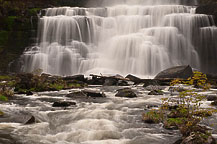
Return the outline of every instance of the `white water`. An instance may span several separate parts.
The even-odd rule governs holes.
[[[19,144],[172,144],[181,137],[180,133],[176,130],[167,130],[162,127],[162,124],[147,124],[142,121],[142,114],[146,112],[148,106],[159,106],[161,103],[161,98],[170,97],[170,92],[168,91],[168,87],[164,89],[164,95],[160,96],[152,96],[148,95],[149,91],[140,86],[129,86],[137,93],[138,97],[132,99],[115,97],[116,91],[122,87],[96,87],[88,86],[88,90],[100,91],[105,93],[106,98],[88,99],[76,99],[65,97],[70,92],[68,91],[35,93],[33,96],[16,95],[14,99],[8,103],[4,104],[0,104],[0,109],[5,113],[5,117],[11,119],[11,122],[3,123],[0,124],[0,133],[6,133],[5,135],[0,135],[0,144],[2,139],[6,138],[7,134],[11,135],[14,139],[9,139],[12,144],[16,142]],[[58,101],[60,100],[72,101],[77,103],[77,105],[66,108],[52,108],[53,101]],[[32,115],[40,122],[28,125],[24,125],[25,121],[24,119],[28,114]],[[217,121],[217,116],[215,115],[204,121],[208,125],[212,125]],[[208,92],[200,92],[200,94],[211,95],[216,95],[217,89],[213,89]],[[211,102],[204,101],[202,107],[210,107]],[[217,127],[215,127],[213,134],[217,134]],[[7,133],[7,127],[11,129],[11,133]],[[1,122],[4,121],[4,117],[1,117]],[[79,89],[73,89],[72,91],[79,91]],[[149,110],[153,108],[150,107]]]
[[[148,91],[141,87],[137,88],[132,88],[136,91],[139,90],[138,95],[140,97],[133,99],[119,98],[114,96],[116,92],[117,87],[90,87],[87,89],[104,91],[107,98],[91,99],[78,100],[65,97],[68,92],[69,91],[37,93],[32,96],[26,96],[22,95],[18,96],[18,100],[13,104],[0,104],[0,108],[4,113],[21,118],[25,113],[29,113],[35,116],[40,122],[35,124],[28,125],[9,123],[6,125],[13,127],[13,133],[14,139],[22,144],[142,144],[146,143],[155,144],[163,144],[174,143],[180,136],[178,131],[170,131],[163,128],[161,124],[156,124],[152,125],[142,122],[142,114],[145,112],[144,109],[147,105],[158,105],[161,103],[160,99],[165,96],[157,96],[155,97],[147,95]],[[42,100],[45,99],[53,99],[55,98],[61,100],[76,101],[77,106],[73,106],[64,110],[64,108],[52,108],[52,102]],[[6,127],[0,127],[3,129]]]
[[[93,8],[64,7],[56,8],[50,8],[46,10],[46,15],[40,18],[38,33],[38,42],[36,46],[27,50],[22,57],[23,65],[21,72],[31,72],[37,69],[42,69],[43,72],[58,75],[89,74],[91,73],[100,74],[120,74],[125,75],[130,73],[141,76],[153,76],[162,70],[172,66],[183,65],[190,65],[205,72],[216,72],[217,58],[216,54],[217,46],[217,42],[215,40],[211,46],[209,42],[217,36],[217,29],[212,27],[213,23],[212,17],[205,15],[195,14],[195,8],[191,6],[183,6],[179,0],[139,0],[135,1],[125,0],[116,0],[110,1],[99,1],[103,7]],[[196,4],[196,1],[191,1],[191,4]]]

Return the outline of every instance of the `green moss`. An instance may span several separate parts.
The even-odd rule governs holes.
[[[38,14],[41,9],[42,8],[33,8],[28,10],[29,15],[34,16]]]
[[[0,80],[11,80],[13,78],[11,76],[5,75],[0,75]]]
[[[65,86],[62,84],[58,84],[54,83],[56,84],[50,84],[50,88],[57,89],[55,90],[60,90],[64,89]]]
[[[72,83],[68,84],[68,87],[71,88],[81,88],[85,87],[85,85],[77,83]]]
[[[8,98],[5,96],[0,94],[0,101],[8,101]]]

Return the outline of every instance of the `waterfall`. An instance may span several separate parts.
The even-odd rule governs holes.
[[[196,1],[183,1],[182,3],[178,0],[109,0],[101,0],[98,7],[83,8],[79,7],[70,7],[48,8],[45,15],[41,17],[38,26],[38,41],[36,45],[26,50],[21,58],[23,64],[21,68],[21,72],[31,72],[37,69],[41,69],[46,73],[58,75],[91,74],[90,73],[100,74],[120,74],[125,75],[130,73],[141,76],[153,76],[162,70],[172,66],[183,65],[189,65],[202,71],[211,73],[217,71],[217,43],[214,39],[217,35],[217,28],[213,26],[214,24],[212,16],[199,14],[195,14],[195,7],[190,5],[196,4]]]

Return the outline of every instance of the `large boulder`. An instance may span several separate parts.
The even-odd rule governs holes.
[[[137,97],[136,93],[131,89],[129,88],[124,88],[126,89],[122,89],[116,90],[119,92],[114,96],[119,97],[132,98],[133,98]]]
[[[94,91],[90,90],[84,90],[82,91],[73,92],[71,93],[66,95],[66,97],[68,97],[76,99],[91,98],[102,98],[106,97],[104,93]]]
[[[186,79],[192,76],[193,75],[193,71],[191,67],[189,65],[187,66],[178,66],[167,69],[159,73],[155,78],[156,79],[165,79],[163,78],[170,79],[177,78]]]

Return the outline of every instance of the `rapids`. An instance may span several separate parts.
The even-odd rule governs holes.
[[[173,66],[184,65],[189,65],[204,72],[213,73],[217,72],[217,41],[213,40],[217,37],[217,28],[214,26],[213,17],[201,14],[195,14],[196,2],[197,1],[163,0],[108,0],[100,0],[97,7],[90,7],[86,8],[80,7],[67,7],[49,8],[45,10],[45,14],[40,16],[38,27],[38,40],[35,46],[28,48],[24,53],[20,59],[21,66],[19,72],[32,72],[38,69],[42,69],[44,73],[49,73],[55,75],[66,75],[83,74],[87,75],[91,73],[98,74],[118,74],[125,75],[130,73],[139,76],[153,76],[162,70]]]
[[[5,114],[5,116],[0,118],[0,143],[5,144],[6,139],[8,144],[147,144],[172,144],[181,137],[180,133],[176,130],[168,130],[164,129],[162,124],[147,124],[142,121],[142,115],[146,110],[154,108],[161,104],[161,99],[170,96],[170,92],[168,91],[168,87],[162,87],[164,90],[164,95],[160,96],[152,96],[148,95],[149,91],[141,86],[129,86],[137,93],[138,97],[132,99],[115,97],[116,90],[124,87],[100,86],[88,86],[87,90],[101,91],[105,93],[106,98],[75,99],[66,97],[67,94],[74,91],[79,91],[79,89],[66,90],[58,92],[47,92],[35,93],[31,96],[20,95],[16,95],[15,98],[8,103],[1,103],[0,108]],[[62,100],[76,102],[76,106],[72,106],[67,108],[56,108],[52,107],[52,102]],[[27,119],[28,115],[33,115],[36,119],[38,123],[27,125],[23,125]],[[215,115],[204,122],[209,125],[213,124],[217,120],[217,116]],[[217,90],[212,90],[202,94],[211,95],[216,94]],[[203,107],[209,107],[211,102],[204,102]],[[213,136],[216,136],[217,132],[217,127],[214,126]],[[5,141],[1,143],[4,139]]]

